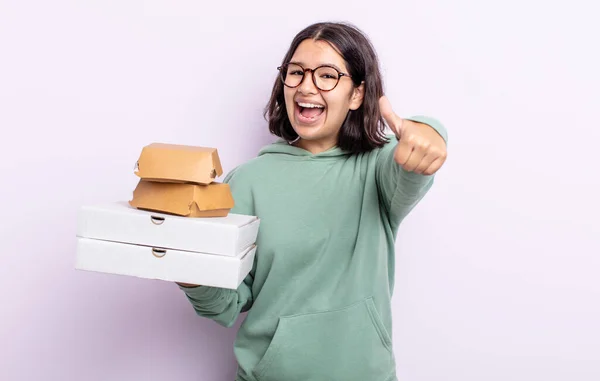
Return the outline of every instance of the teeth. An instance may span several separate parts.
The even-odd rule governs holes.
[[[298,105],[304,108],[324,108],[324,106],[317,104],[306,103],[302,103],[298,102]]]

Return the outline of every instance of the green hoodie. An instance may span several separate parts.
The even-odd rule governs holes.
[[[389,144],[366,153],[351,154],[336,147],[316,155],[281,140],[262,149],[259,156],[231,171],[223,181],[230,184],[235,201],[234,213],[258,216],[261,220],[253,269],[237,290],[201,286],[192,288],[181,287],[198,315],[209,318],[226,327],[231,327],[242,311],[248,313],[237,334],[234,350],[238,363],[237,381],[396,381],[392,334],[391,298],[394,285],[395,253],[395,238],[400,223],[430,189],[434,177],[405,172],[394,160],[395,137],[391,136]],[[414,116],[411,120],[429,124],[447,141],[446,129],[435,119]]]

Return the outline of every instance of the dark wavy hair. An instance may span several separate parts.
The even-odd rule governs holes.
[[[288,51],[283,59],[282,64],[289,62],[300,43],[307,39],[325,41],[332,45],[344,59],[356,88],[364,81],[365,90],[362,105],[356,110],[350,110],[340,130],[338,141],[338,145],[341,149],[354,153],[366,152],[382,146],[388,142],[384,132],[385,125],[379,109],[379,100],[383,93],[383,84],[377,56],[371,43],[364,33],[352,24],[344,23],[323,22],[311,25],[299,32],[292,41]],[[284,86],[279,76],[275,82],[270,99],[264,111],[264,116],[269,125],[269,129],[271,133],[288,141],[294,141],[298,137],[289,120],[286,110],[284,94]]]

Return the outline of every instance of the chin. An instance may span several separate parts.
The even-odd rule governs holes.
[[[293,127],[293,128],[296,133],[301,139],[308,140],[317,140],[321,138],[323,138],[323,134],[320,128],[316,127],[294,126]]]
[[[338,138],[337,134],[320,129],[311,129],[304,127],[297,128],[295,127],[293,128],[303,142],[318,146],[332,146],[337,144]]]

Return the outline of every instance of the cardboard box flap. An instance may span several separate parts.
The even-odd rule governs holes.
[[[194,205],[201,211],[224,209],[230,209],[234,207],[234,200],[228,184],[218,183],[213,183],[207,186],[193,186],[194,196]]]
[[[221,217],[226,216],[234,205],[234,200],[228,184],[217,183],[213,183],[209,185],[199,185],[188,183],[166,183],[149,181],[141,179],[133,193],[133,198],[130,202],[131,206],[141,209],[161,212],[190,217]]]
[[[217,149],[204,147],[171,144],[159,143],[153,143],[144,147],[136,164],[135,174],[143,179],[156,181],[171,182],[186,182],[200,184],[210,184],[218,177],[222,175],[223,171]]]

